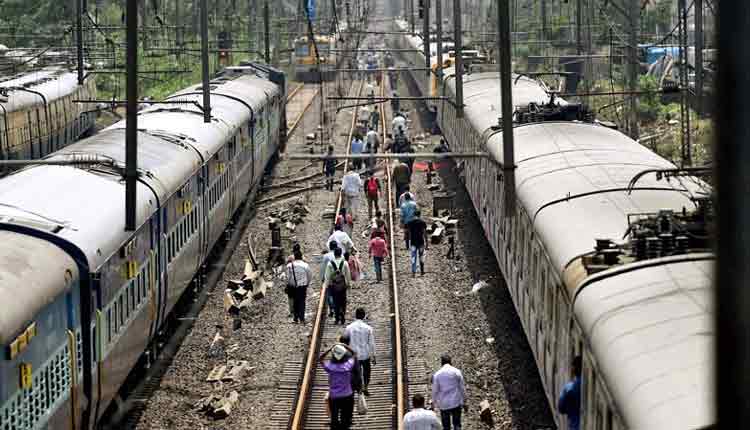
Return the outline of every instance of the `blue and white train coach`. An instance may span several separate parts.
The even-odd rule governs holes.
[[[103,413],[125,379],[199,269],[234,213],[262,176],[264,169],[285,137],[286,123],[285,111],[286,93],[284,74],[262,65],[250,63],[227,69],[211,82],[212,122],[203,123],[201,86],[192,86],[168,98],[185,104],[158,104],[139,113],[137,231],[124,232],[124,196],[125,122],[120,122],[94,136],[50,155],[49,160],[95,157],[112,160],[115,166],[38,166],[20,170],[0,180],[0,348],[0,430],[65,429],[90,428]]]

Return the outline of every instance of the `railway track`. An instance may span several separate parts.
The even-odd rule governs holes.
[[[372,377],[369,387],[368,406],[369,410],[366,415],[355,414],[352,428],[373,430],[401,428],[400,418],[406,413],[407,389],[399,309],[398,280],[396,274],[395,258],[391,258],[385,278],[389,280],[387,291],[379,297],[380,307],[387,310],[379,312],[368,320],[375,333],[377,365],[373,367]],[[282,374],[277,399],[277,406],[272,416],[271,428],[281,428],[320,430],[329,428],[329,418],[326,412],[325,397],[328,390],[328,379],[326,373],[318,364],[319,352],[338,340],[342,327],[327,323],[326,292],[321,289],[310,337],[310,341],[305,359],[288,361]],[[383,196],[387,200],[388,225],[389,231],[393,231],[393,191],[390,181],[390,169],[386,168],[385,184],[388,190]],[[358,115],[358,108],[355,108],[350,127],[346,148],[348,154]],[[383,131],[387,123],[385,108],[380,105]],[[336,199],[336,214],[341,207],[342,198],[340,191]],[[350,313],[357,306],[350,293]],[[395,255],[396,248],[390,240],[390,256]],[[381,94],[385,94],[385,79],[380,87]],[[344,171],[348,168],[348,159],[344,163]],[[362,92],[363,81],[358,92]]]

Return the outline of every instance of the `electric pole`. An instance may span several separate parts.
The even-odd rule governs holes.
[[[703,112],[703,60],[704,37],[703,32],[703,15],[704,11],[703,6],[703,0],[695,0],[695,12],[694,10],[695,25],[695,91],[697,102],[697,112]]]
[[[423,47],[425,59],[426,75],[429,82],[431,66],[430,59],[430,47],[429,24],[430,0],[419,0],[423,5],[420,11],[423,17]]]
[[[436,22],[437,44],[437,67],[438,85],[438,89],[440,88],[442,83],[443,77],[443,30],[442,23],[443,19],[442,14],[442,0],[435,0],[436,5],[436,16],[435,20]]]
[[[638,48],[638,35],[640,12],[640,0],[628,0],[629,4],[628,13],[629,11],[628,21],[629,27],[627,56],[628,60],[627,66],[628,88],[632,93],[629,99],[629,125],[628,130],[631,138],[637,140],[639,136],[638,119],[638,98],[634,95],[638,90],[638,73],[639,69]]]
[[[515,168],[514,155],[513,105],[512,98],[511,53],[511,37],[509,13],[509,0],[500,0],[498,6],[498,55],[500,72],[501,105],[503,144],[503,158],[502,165],[505,196],[504,206],[505,210],[505,216],[513,216],[515,212],[515,181],[514,172]]]
[[[210,81],[208,39],[208,9],[207,0],[201,0],[200,20],[201,40],[202,83],[203,103],[203,109],[204,123],[210,123],[211,119],[210,92]]]
[[[137,179],[137,144],[138,122],[138,2],[131,0],[126,3],[126,77],[126,155],[125,178],[125,231],[135,231],[136,227]],[[80,4],[80,0],[76,0],[76,4]]]
[[[454,50],[455,54],[455,74],[456,96],[456,116],[459,118],[463,117],[463,74],[462,41],[461,0],[453,0],[454,36],[455,46]]]
[[[268,0],[264,0],[263,10],[264,28],[264,60],[266,64],[271,64],[270,53],[270,16],[269,11]]]

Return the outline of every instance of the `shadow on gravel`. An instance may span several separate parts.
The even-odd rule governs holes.
[[[541,380],[529,345],[505,282],[499,268],[492,249],[485,238],[483,229],[474,211],[473,206],[466,190],[453,171],[454,163],[447,163],[438,171],[446,191],[455,192],[455,208],[461,208],[460,223],[464,226],[457,238],[457,256],[465,260],[468,268],[476,278],[487,281],[491,285],[479,291],[482,309],[495,337],[494,347],[498,368],[504,370],[498,372],[508,401],[514,424],[519,428],[532,430],[555,427]]]

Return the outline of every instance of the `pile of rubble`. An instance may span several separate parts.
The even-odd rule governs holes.
[[[289,207],[275,210],[269,213],[268,221],[269,223],[269,229],[272,230],[283,224],[285,228],[291,232],[295,231],[297,225],[303,223],[306,216],[310,214],[311,211],[301,198],[299,198]]]

